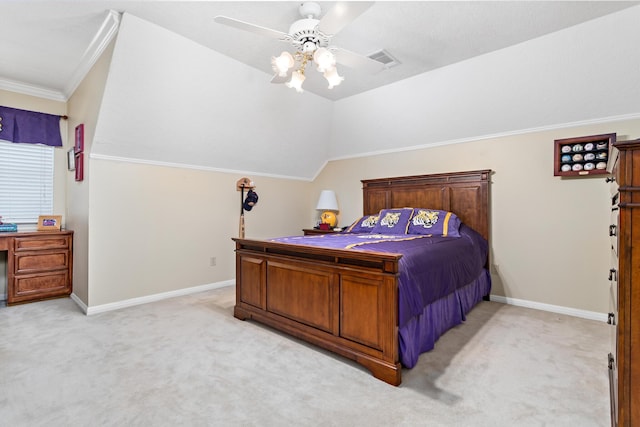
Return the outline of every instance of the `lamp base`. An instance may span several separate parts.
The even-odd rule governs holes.
[[[321,214],[320,219],[321,217],[321,223],[326,224],[331,228],[335,227],[337,224],[337,218],[335,213],[330,211],[326,211]]]

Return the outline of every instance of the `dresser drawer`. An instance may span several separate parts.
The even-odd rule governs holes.
[[[69,251],[34,251],[30,252],[16,253],[14,259],[14,274],[18,275],[23,274],[56,270],[61,269],[67,269],[69,265]]]
[[[14,251],[17,252],[33,250],[60,249],[68,249],[70,246],[71,237],[66,235],[58,235],[53,234],[49,235],[38,236],[18,237],[14,238]]]
[[[14,277],[12,302],[16,303],[27,301],[32,301],[36,299],[42,299],[59,296],[68,295],[71,293],[71,282],[67,270],[63,270],[55,273],[39,274],[34,274]]]

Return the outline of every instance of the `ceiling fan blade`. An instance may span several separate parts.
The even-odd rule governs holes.
[[[332,51],[334,51],[337,62],[348,67],[368,72],[373,74],[385,69],[385,65],[380,62],[359,54],[340,48],[332,48]]]
[[[320,31],[328,35],[335,35],[351,22],[372,6],[374,2],[355,1],[357,2],[338,2],[329,10],[327,12],[318,24]]]
[[[257,34],[271,38],[282,40],[287,36],[287,33],[275,30],[260,26],[224,16],[219,15],[214,18],[215,22]]]

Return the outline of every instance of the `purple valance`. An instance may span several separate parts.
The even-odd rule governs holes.
[[[0,106],[0,139],[17,143],[22,143],[43,144],[56,147],[63,145],[60,130],[59,120],[61,116],[18,109]]]

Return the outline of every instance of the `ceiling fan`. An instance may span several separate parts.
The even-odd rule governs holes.
[[[373,2],[361,2],[338,2],[320,19],[321,9],[320,4],[313,2],[305,2],[299,5],[299,12],[302,18],[294,22],[290,27],[288,33],[260,26],[224,16],[216,16],[214,20],[219,23],[257,34],[289,43],[296,51],[292,54],[284,50],[279,57],[272,57],[272,67],[276,73],[271,83],[284,83],[289,87],[301,92],[306,66],[312,62],[317,65],[317,70],[322,73],[329,83],[329,89],[340,84],[345,79],[337,74],[336,63],[373,73],[380,71],[385,68],[384,64],[365,56],[334,46],[330,45],[331,38],[373,5]]]

